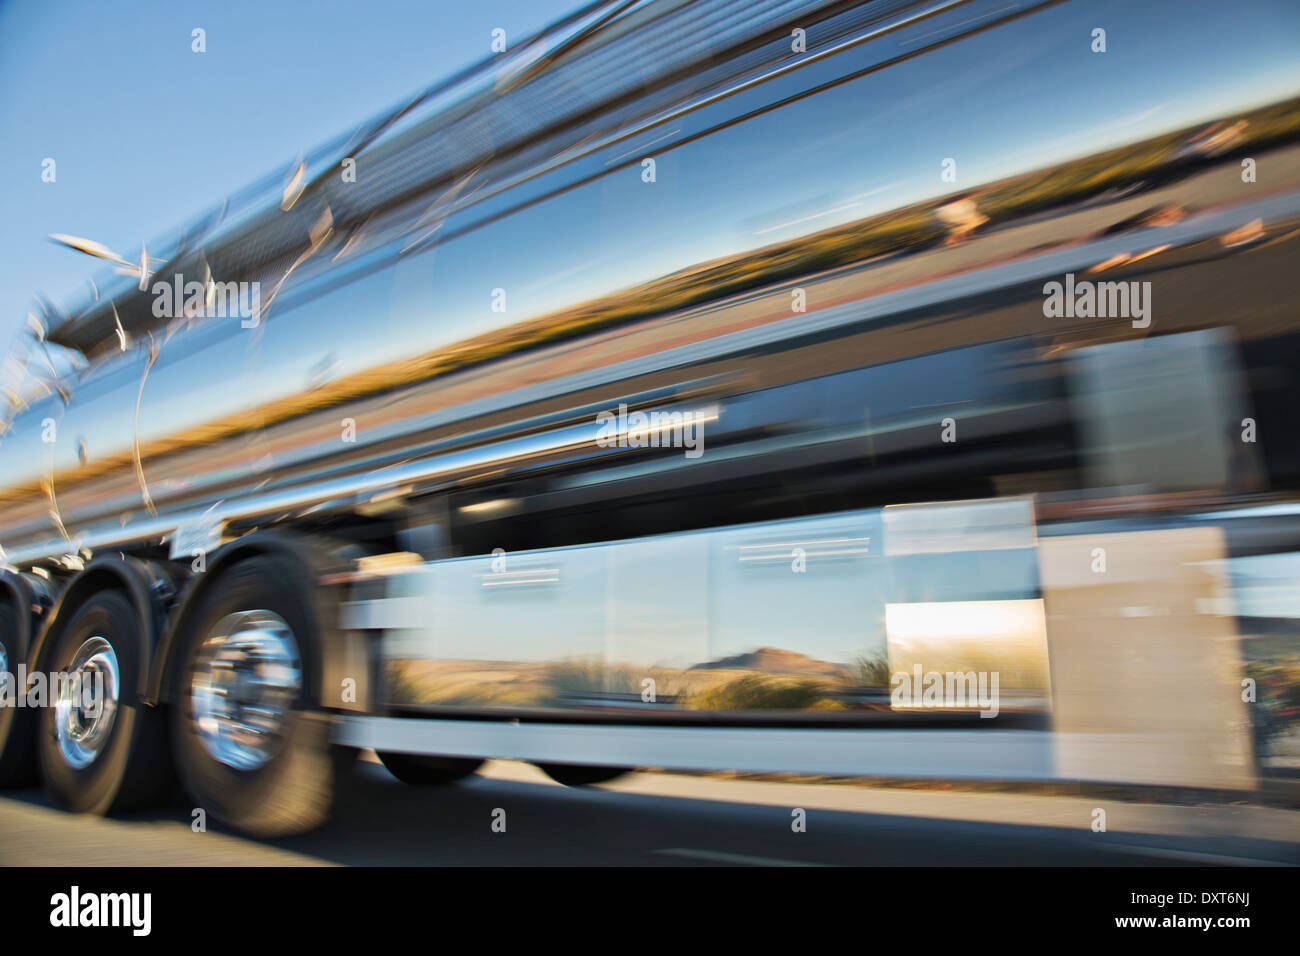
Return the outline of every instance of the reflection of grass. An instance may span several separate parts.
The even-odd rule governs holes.
[[[643,681],[648,678],[655,680],[655,693],[661,696],[674,694],[676,682],[671,673],[659,668],[641,669],[607,665],[598,657],[571,658],[554,664],[547,669],[546,681],[554,695],[558,697],[608,694],[639,695],[643,692]]]
[[[1257,751],[1261,754],[1269,754],[1272,741],[1300,730],[1300,658],[1288,657],[1280,659],[1257,660],[1246,663],[1245,674],[1256,681],[1256,701],[1249,705],[1254,727]]]
[[[412,703],[419,702],[422,698],[422,688],[424,683],[416,678],[412,673],[410,668],[405,662],[395,661],[389,663],[386,669],[388,681],[387,685],[389,700],[394,703]]]
[[[452,688],[430,683],[427,696],[421,702],[443,706],[458,706],[463,709],[478,706],[501,708],[508,706],[520,706],[525,709],[541,705],[543,701],[536,688],[523,684],[479,684],[474,687]]]
[[[608,667],[600,658],[576,658],[556,663],[548,669],[547,680],[553,690],[560,695],[579,695],[589,693],[640,693],[640,676],[628,668]]]
[[[458,687],[432,682],[425,686],[425,695],[420,702],[442,706],[491,706],[495,707],[520,706],[537,706],[544,702],[536,686],[512,683],[480,684],[468,687]]]
[[[542,702],[543,692],[536,683],[522,680],[498,682],[455,682],[432,675],[420,676],[408,661],[391,661],[387,667],[389,703],[398,704],[452,706],[535,706]]]
[[[854,681],[863,688],[878,689],[889,689],[891,674],[888,661],[884,656],[862,655],[854,658],[851,669]]]
[[[690,694],[685,701],[686,707],[697,710],[736,711],[774,710],[840,710],[842,705],[824,696],[822,685],[816,681],[783,679],[751,674]]]

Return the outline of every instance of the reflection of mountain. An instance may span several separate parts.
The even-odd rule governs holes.
[[[824,695],[857,683],[845,667],[779,648],[763,647],[749,653],[700,664],[686,669],[609,664],[593,657],[544,662],[407,659],[387,661],[388,698],[392,703],[484,707],[520,707],[573,706],[576,698],[641,695],[646,677],[653,680],[660,701],[689,709],[722,710],[793,710],[824,709],[830,704]]]
[[[770,674],[785,674],[847,680],[849,675],[846,669],[831,662],[821,661],[799,653],[772,647],[762,647],[755,651],[693,666],[690,670],[754,670]]]

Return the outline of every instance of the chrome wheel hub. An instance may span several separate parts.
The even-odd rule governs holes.
[[[301,661],[294,633],[282,618],[268,610],[249,610],[225,616],[208,634],[198,650],[191,680],[193,716],[200,740],[211,757],[238,770],[254,770],[266,764],[281,746],[287,718],[301,688]]]
[[[98,757],[109,737],[115,720],[120,690],[118,661],[110,643],[102,637],[95,636],[87,639],[76,652],[66,673],[51,676],[58,684],[55,708],[55,734],[61,756],[68,765],[78,769],[86,767]]]

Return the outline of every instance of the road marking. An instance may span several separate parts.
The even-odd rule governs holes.
[[[669,848],[650,851],[659,855],[677,856],[715,862],[745,865],[792,867],[814,867],[829,866],[833,864],[798,861],[714,851],[685,848]]]
[[[1113,848],[1123,852],[1134,853],[1220,865],[1280,867],[1288,867],[1296,865],[1288,862],[1207,853],[1125,844],[1108,844]]]

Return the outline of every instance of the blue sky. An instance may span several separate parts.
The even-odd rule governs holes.
[[[141,242],[159,236],[219,203],[222,198],[426,86],[490,55],[491,30],[503,27],[511,45],[586,4],[583,0],[323,0],[309,4],[244,0],[136,0],[126,3],[22,0],[0,4],[0,201],[6,223],[0,235],[0,352],[6,351],[37,291],[58,299],[76,299],[103,264],[48,242],[49,233],[67,233],[100,241],[129,259],[137,256]],[[207,53],[191,52],[191,30],[205,29]],[[57,182],[41,182],[42,159],[55,158]]]

